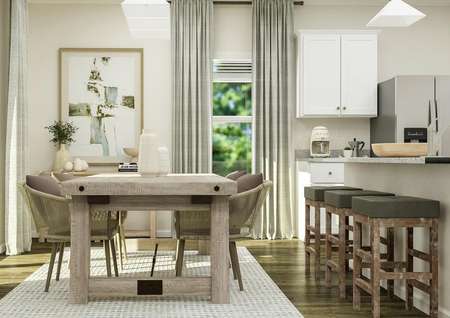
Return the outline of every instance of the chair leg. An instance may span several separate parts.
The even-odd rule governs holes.
[[[244,291],[242,277],[240,269],[240,267],[237,250],[236,242],[234,241],[230,241],[229,244],[230,257],[231,259],[233,271],[236,274],[239,286],[240,291]]]
[[[330,237],[332,234],[331,226],[332,222],[332,214],[328,209],[326,212],[326,221],[325,219],[326,225],[325,246],[326,254],[325,279],[325,283],[326,287],[330,288],[331,286],[331,268],[326,263],[332,259],[332,243]]]
[[[104,243],[105,257],[106,263],[107,277],[111,277],[111,262],[110,257],[111,255],[110,250],[110,246],[108,240],[105,240]]]
[[[430,254],[430,269],[432,277],[430,281],[430,317],[434,318],[438,318],[439,293],[438,284],[438,270],[439,266],[438,247],[438,220],[434,218],[432,222],[432,226],[430,229],[430,248],[429,246]]]
[[[320,280],[320,260],[321,238],[321,232],[320,211],[320,207],[321,206],[317,205],[314,207],[315,213],[315,242],[314,240],[315,246],[315,251],[316,251],[314,260],[315,262],[315,280],[318,281]]]
[[[158,248],[158,243],[156,243],[155,246],[152,262],[151,275],[151,277],[153,277],[155,265],[156,265],[156,261]]]
[[[120,237],[120,236],[119,232],[114,238],[117,244],[116,245],[118,249],[119,257],[120,266],[123,271],[123,258],[122,245],[122,241]]]
[[[56,254],[58,250],[58,243],[52,243],[51,258],[50,256],[49,268],[48,270],[46,283],[44,291],[47,292],[48,292],[51,280],[53,269],[56,257]]]
[[[380,268],[381,264],[380,255],[380,226],[378,220],[373,220],[370,227],[371,239],[371,253],[372,257],[371,268],[372,297],[372,318],[380,318]]]
[[[386,229],[387,243],[387,258],[389,262],[394,262],[395,260],[394,249],[395,245],[394,236],[394,228],[388,228]],[[395,285],[394,280],[389,280],[387,281],[387,285],[388,295],[390,299],[394,299],[394,291]],[[393,268],[392,271],[396,271]]]
[[[115,277],[119,277],[118,269],[117,258],[116,247],[114,241],[114,239],[110,239],[112,240],[109,240],[111,246],[111,250],[113,263]]]
[[[310,207],[309,205],[305,205],[305,272],[306,275],[310,275],[310,254],[307,250],[306,252],[306,247],[310,247],[310,232],[308,228],[307,228],[310,224]]]
[[[180,239],[177,241],[176,262],[176,276],[179,277],[182,275],[183,262],[185,245],[185,241],[184,239]]]
[[[362,244],[361,235],[362,225],[353,218],[353,276],[353,310],[360,310],[361,297],[361,293],[359,288],[356,284],[357,279],[360,278],[361,272],[362,263],[362,259],[355,253],[360,249]]]
[[[339,267],[338,271],[339,281],[339,294],[341,299],[345,299],[346,297],[346,240],[346,223],[345,216],[341,213],[339,216],[339,242],[338,251]]]
[[[124,228],[122,223],[119,227],[119,236],[122,243],[123,251],[123,255],[125,259],[125,261],[128,261],[127,248],[126,242],[126,238]]]
[[[57,267],[56,280],[57,281],[61,280],[60,279],[60,275],[61,269],[64,253],[64,249],[65,243],[63,242],[62,241],[59,245],[59,255]]]
[[[413,257],[410,253],[410,250],[413,249],[413,228],[406,228],[406,256],[407,254],[406,261],[406,272],[412,272],[414,271],[413,267]],[[412,310],[413,308],[413,297],[414,289],[413,287],[408,280],[405,281],[406,289],[406,300],[405,304],[406,310]]]

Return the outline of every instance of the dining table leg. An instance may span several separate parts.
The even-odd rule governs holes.
[[[211,267],[211,302],[217,304],[227,304],[230,302],[229,289],[229,265],[228,261],[229,249],[229,196],[213,196],[211,207],[211,224],[210,245]]]
[[[70,272],[70,284],[69,302],[73,304],[87,304],[88,301],[90,266],[90,217],[89,207],[86,196],[79,196],[73,195],[70,205],[71,225],[71,246],[70,251],[71,255]]]

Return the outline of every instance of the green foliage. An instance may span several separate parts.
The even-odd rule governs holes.
[[[47,126],[45,127],[53,138],[49,140],[57,145],[64,144],[69,145],[74,142],[73,136],[78,129],[78,128],[74,126],[72,122],[54,121],[53,125]]]
[[[251,162],[252,158],[251,151],[251,124],[224,124],[214,126],[213,143],[213,172],[221,175],[225,175],[236,170],[242,170],[251,171]]]
[[[214,83],[213,102],[213,116],[252,116],[252,103],[251,98],[252,90],[251,83]]]
[[[213,172],[220,175],[225,175],[236,170],[242,170],[251,171],[251,162],[252,158],[251,149],[251,123],[231,124],[220,124],[214,125],[213,134]],[[251,83],[215,83],[213,95],[213,116],[251,116],[252,112],[251,91]]]

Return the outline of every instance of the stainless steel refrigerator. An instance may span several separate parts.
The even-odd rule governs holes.
[[[378,117],[371,119],[371,144],[376,143],[403,143],[405,139],[404,134],[404,128],[428,128],[429,155],[450,156],[450,76],[398,76],[378,85]]]

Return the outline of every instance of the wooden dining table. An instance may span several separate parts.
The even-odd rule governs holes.
[[[237,192],[237,186],[235,182],[226,178],[211,174],[172,174],[165,176],[143,176],[139,174],[121,173],[119,174],[102,174],[74,179],[62,183],[63,194],[71,196],[70,212],[71,216],[71,245],[69,302],[73,304],[87,304],[90,297],[169,296],[187,295],[198,296],[211,296],[211,302],[217,304],[229,304],[229,263],[228,259],[229,229],[229,197]],[[211,211],[211,225],[210,248],[211,265],[210,276],[158,278],[146,277],[90,277],[90,250],[91,246],[90,213],[100,210],[104,211],[119,210],[129,210],[194,211]]]

